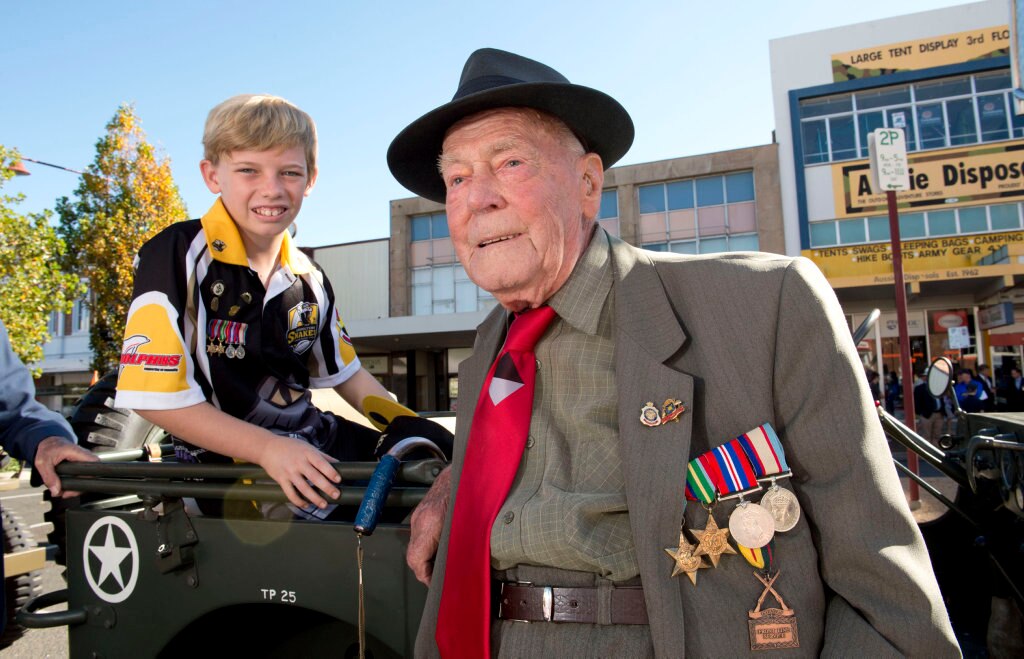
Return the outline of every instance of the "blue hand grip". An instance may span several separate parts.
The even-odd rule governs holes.
[[[362,535],[368,536],[372,534],[377,524],[401,462],[398,458],[388,454],[381,458],[369,482],[363,499],[355,519],[355,531]]]

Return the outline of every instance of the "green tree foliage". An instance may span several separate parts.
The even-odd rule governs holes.
[[[40,214],[20,214],[13,208],[23,201],[24,195],[8,195],[0,193],[0,272],[0,317],[8,331],[13,351],[27,364],[43,360],[43,346],[50,338],[47,327],[49,317],[53,311],[68,312],[72,303],[84,290],[77,277],[61,270],[60,263],[66,248],[49,222],[53,214],[48,210]],[[15,174],[9,169],[19,158],[17,151],[0,146],[0,188]]]
[[[92,321],[90,343],[94,353],[93,367],[103,372],[113,369],[118,363],[126,316],[132,293],[134,256],[143,243],[171,223],[186,219],[187,211],[172,177],[169,159],[158,155],[153,146],[149,144],[133,106],[125,104],[120,107],[106,127],[106,134],[96,143],[97,156],[81,179],[73,201],[62,197],[57,204],[61,234],[68,246],[65,268],[88,279],[91,295],[90,304]]]

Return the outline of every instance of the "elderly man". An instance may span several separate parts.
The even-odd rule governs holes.
[[[733,656],[768,649],[777,657],[827,654],[956,656],[958,652],[921,537],[907,508],[840,309],[823,276],[806,260],[759,254],[696,257],[642,252],[595,227],[606,169],[625,153],[633,138],[633,124],[623,107],[602,92],[575,85],[542,63],[487,48],[470,55],[453,100],[418,119],[397,136],[387,154],[392,173],[411,191],[446,204],[454,250],[471,278],[501,303],[479,328],[473,356],[461,364],[455,459],[414,515],[408,563],[430,589],[417,644],[418,656]],[[782,522],[769,517],[767,540],[762,522],[748,516],[734,528],[750,544],[737,548],[715,521],[754,513],[760,492],[739,503],[724,496],[733,490],[716,470],[707,488],[687,478],[717,449],[755,438],[760,443],[751,455],[767,473],[782,476],[787,457],[790,480],[766,479],[763,492],[796,497],[780,507]],[[735,460],[750,475],[747,456]]]

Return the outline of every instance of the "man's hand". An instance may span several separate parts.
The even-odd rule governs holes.
[[[280,486],[287,496],[290,502],[302,509],[311,503],[321,509],[326,508],[327,502],[313,487],[317,488],[336,500],[341,494],[335,484],[341,481],[341,477],[331,463],[329,457],[305,441],[295,438],[270,435],[261,453],[257,462]]]
[[[451,492],[451,470],[448,466],[438,475],[429,491],[413,512],[411,518],[411,537],[407,552],[407,563],[419,581],[429,586],[433,570],[434,560],[439,544],[444,519],[449,503]]]
[[[41,441],[37,448],[34,467],[53,497],[70,497],[77,496],[79,492],[67,492],[63,491],[61,482],[55,470],[56,465],[66,460],[73,461],[97,461],[98,457],[91,452],[73,443],[64,437],[52,436]]]

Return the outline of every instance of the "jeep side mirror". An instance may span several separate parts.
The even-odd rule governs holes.
[[[952,364],[947,357],[938,357],[933,361],[929,367],[926,375],[927,387],[932,396],[938,397],[946,393],[953,379],[952,373],[953,371]]]

